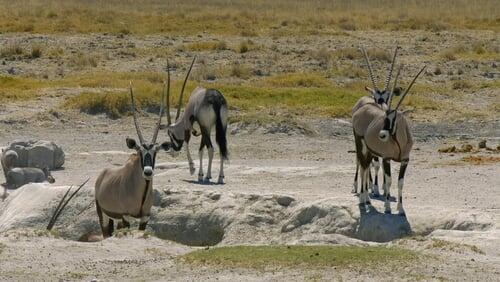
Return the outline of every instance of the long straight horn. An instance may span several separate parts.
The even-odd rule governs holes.
[[[180,115],[180,111],[182,103],[183,95],[186,84],[191,71],[193,66],[196,59],[196,55],[193,59],[189,69],[187,73],[181,90],[181,94],[180,94],[178,107],[175,120],[176,120],[176,122]]]
[[[366,51],[362,46],[361,49],[361,50],[363,54],[369,70],[369,74],[375,91],[379,90],[378,89],[377,84],[374,76],[373,73],[372,67]]]
[[[385,83],[384,90],[385,91],[387,91],[390,83],[391,77],[392,79],[392,74],[396,59],[398,48],[399,50],[399,46],[396,46],[393,57],[391,64],[391,65],[388,76]]]
[[[408,93],[411,88],[416,80],[419,76],[424,70],[426,67],[426,65],[425,64],[422,68],[414,78],[410,84],[407,88],[405,92],[401,97],[401,98],[398,103],[395,109],[397,111],[400,106],[405,97]]]
[[[165,89],[165,83],[164,83],[161,97],[161,101],[159,114],[159,118],[153,135],[151,144],[155,144],[157,139],[158,134],[161,124],[162,117],[164,113],[164,107]]]
[[[391,109],[391,105],[394,94],[395,89],[397,85],[398,79],[401,71],[403,67],[404,66],[400,66],[397,71],[393,86],[391,90],[389,98],[387,104],[389,108],[389,110]]]
[[[168,125],[171,125],[170,107],[170,67],[168,59],[167,60],[167,104],[166,102],[167,119]]]
[[[139,126],[136,112],[136,108],[135,103],[132,86],[132,82],[130,82],[130,93],[132,106],[132,110],[134,123],[137,133],[141,145],[144,144],[144,140]]]

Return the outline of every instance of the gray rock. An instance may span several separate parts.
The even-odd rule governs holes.
[[[51,170],[61,168],[65,161],[65,155],[61,147],[54,143],[55,142],[40,140],[31,140],[27,141],[14,141],[1,153],[3,154],[8,150],[14,150],[19,156],[17,161],[14,167],[34,167],[43,168],[47,167]]]

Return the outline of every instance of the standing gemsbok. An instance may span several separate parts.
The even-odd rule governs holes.
[[[394,67],[399,46],[396,46],[393,56],[389,71],[383,90],[380,90],[377,86],[377,82],[375,77],[373,71],[369,58],[365,49],[361,47],[361,52],[363,53],[368,69],[373,88],[365,87],[365,88],[371,95],[360,98],[354,106],[352,110],[352,117],[356,111],[362,107],[367,104],[373,104],[385,110],[387,109],[387,104],[390,94],[389,89],[389,85],[391,80]],[[369,173],[369,185],[372,190],[374,197],[379,197],[378,172],[380,167],[380,163],[378,158],[373,158],[372,164],[374,168],[374,180],[373,185],[370,171]],[[357,162],[356,166],[356,170],[353,187],[352,193],[357,193],[358,182],[359,162]],[[399,96],[399,92],[394,94]]]
[[[104,239],[112,235],[114,228],[114,220],[122,220],[118,224],[117,228],[130,227],[130,220],[133,218],[140,219],[139,230],[145,230],[148,221],[153,200],[153,177],[156,155],[159,149],[169,150],[169,144],[165,142],[159,146],[156,142],[161,123],[164,107],[163,103],[164,97],[164,90],[162,94],[161,103],[158,121],[151,142],[146,142],[143,137],[138,123],[132,86],[130,83],[130,94],[132,106],[133,119],[140,144],[131,138],[126,138],[126,143],[129,149],[133,149],[137,152],[132,154],[124,165],[118,168],[108,169],[104,169],[100,174],[95,183],[95,196],[97,212]]]
[[[359,196],[360,205],[370,205],[370,201],[368,196],[369,168],[371,161],[373,157],[379,157],[383,159],[385,202],[385,212],[390,214],[390,193],[391,179],[390,160],[402,163],[401,164],[398,181],[398,204],[397,208],[400,215],[405,215],[402,203],[402,191],[406,169],[409,161],[409,157],[413,142],[411,130],[404,113],[398,110],[402,102],[416,80],[425,68],[425,65],[414,78],[410,84],[394,109],[391,108],[391,102],[400,72],[401,68],[398,70],[388,102],[388,108],[384,110],[377,106],[372,104],[367,104],[358,109],[353,116],[353,129],[355,137],[357,160],[361,167],[361,190]]]
[[[223,169],[224,161],[228,159],[228,154],[226,134],[227,128],[227,103],[222,93],[215,89],[207,89],[198,87],[193,91],[185,108],[183,115],[180,117],[180,110],[185,86],[190,72],[195,61],[194,57],[183,84],[179,100],[175,123],[171,124],[170,116],[167,114],[168,122],[168,134],[170,138],[172,148],[177,152],[182,148],[183,142],[185,142],[188,161],[191,175],[195,173],[194,163],[191,157],[189,147],[189,143],[191,135],[197,136],[201,135],[201,141],[199,151],[199,163],[198,182],[209,182],[211,178],[211,173],[214,150],[210,137],[212,129],[215,127],[215,139],[219,147],[220,155],[220,168],[218,182],[221,185],[224,181],[224,174]],[[208,148],[208,164],[207,173],[204,179],[202,162],[204,146]],[[168,70],[167,99],[167,112],[169,112],[170,75]],[[199,133],[192,127],[197,122],[201,132]]]

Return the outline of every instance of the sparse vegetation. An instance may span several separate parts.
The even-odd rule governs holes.
[[[457,252],[463,252],[464,250],[468,250],[479,254],[483,254],[485,253],[481,249],[474,245],[465,244],[457,243],[440,239],[433,238],[431,242],[430,248],[435,248],[439,249],[452,251]]]
[[[437,32],[448,29],[490,29],[499,30],[497,0],[479,0],[473,5],[464,0],[425,1],[411,2],[399,0],[369,1],[332,1],[322,0],[309,3],[305,6],[300,0],[252,1],[235,0],[230,3],[223,1],[203,2],[199,0],[189,1],[176,0],[164,2],[145,0],[126,2],[116,0],[88,2],[85,6],[76,0],[49,3],[39,0],[30,1],[20,5],[15,2],[1,0],[2,10],[0,14],[0,30],[8,32],[57,33],[83,33],[148,34],[168,33],[178,35],[195,35],[202,31],[213,34],[228,34],[245,36],[291,34],[311,34],[311,31],[326,33],[334,33],[340,30],[346,31],[376,29],[399,30],[403,29],[412,30],[419,29]],[[168,11],[168,13],[158,13],[158,11]]]
[[[219,50],[219,51],[228,49],[227,43],[224,41],[203,41],[199,42],[195,42],[189,43],[183,46],[184,49],[191,51],[204,51]]]
[[[344,267],[361,266],[382,265],[396,261],[401,263],[410,265],[423,256],[415,251],[399,248],[375,247],[341,246],[232,246],[230,247],[220,247],[207,250],[200,250],[192,252],[181,257],[181,261],[192,264],[210,265],[230,267],[238,267],[258,269],[263,269],[275,267]]]
[[[20,44],[16,43],[12,43],[5,46],[0,49],[0,58],[11,58],[15,56],[19,56],[24,54],[24,51]]]
[[[327,87],[332,85],[323,75],[316,73],[290,73],[288,74],[282,74],[270,77],[264,80],[265,84],[275,87]]]

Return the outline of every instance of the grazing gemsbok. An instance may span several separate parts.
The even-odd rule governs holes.
[[[134,123],[140,144],[131,138],[126,138],[126,143],[129,149],[133,149],[137,152],[132,154],[124,165],[118,168],[107,168],[102,171],[96,181],[95,186],[95,192],[96,208],[104,239],[112,235],[114,228],[114,220],[122,220],[118,224],[117,228],[130,227],[130,219],[135,218],[140,219],[139,230],[145,230],[147,224],[149,219],[151,207],[153,202],[153,177],[156,155],[159,149],[169,150],[169,144],[165,142],[159,146],[156,142],[164,109],[164,90],[162,94],[161,103],[158,121],[151,142],[146,142],[143,137],[138,123],[132,86],[130,83],[130,93]]]
[[[396,46],[393,56],[388,75],[385,84],[384,89],[380,90],[377,86],[377,84],[369,58],[365,49],[361,47],[361,51],[363,54],[367,65],[373,88],[365,87],[365,88],[372,96],[365,96],[359,99],[352,109],[352,116],[359,109],[363,106],[367,104],[372,104],[377,105],[383,109],[387,109],[387,104],[390,94],[388,90],[392,75],[399,46]],[[371,174],[369,171],[369,185],[372,190],[374,197],[379,197],[378,174],[380,166],[380,162],[378,158],[373,158],[372,164],[374,168],[374,180],[373,184]],[[357,193],[358,182],[359,162],[357,162],[356,166],[356,170],[353,187],[352,193]],[[395,95],[399,95],[398,91]]]
[[[211,178],[211,172],[214,149],[212,144],[210,135],[213,127],[215,127],[215,138],[220,150],[220,170],[218,180],[219,185],[224,182],[224,174],[223,170],[224,160],[228,160],[228,154],[226,134],[227,128],[227,103],[222,93],[217,90],[198,87],[193,91],[186,106],[182,117],[180,117],[180,110],[185,86],[190,72],[195,60],[193,59],[183,84],[179,100],[175,123],[171,124],[170,116],[167,114],[168,124],[167,128],[171,143],[172,148],[177,152],[182,148],[183,142],[185,142],[188,161],[191,175],[195,173],[194,163],[191,157],[189,148],[189,144],[191,133],[195,136],[201,135],[201,141],[199,151],[199,163],[198,182],[209,182]],[[209,160],[208,164],[207,173],[204,180],[202,161],[204,147],[207,147]],[[167,100],[167,113],[169,112],[170,73],[168,69]],[[193,127],[194,123],[197,123],[201,132],[197,132]]]
[[[402,203],[402,191],[405,172],[409,161],[409,157],[413,142],[411,130],[404,113],[398,110],[402,102],[416,80],[425,68],[425,65],[414,78],[402,96],[397,105],[393,110],[391,107],[391,101],[393,97],[393,93],[400,73],[401,67],[397,73],[388,102],[388,108],[384,110],[373,104],[367,104],[361,107],[353,116],[353,130],[355,136],[357,159],[361,167],[361,190],[359,196],[360,205],[370,205],[370,201],[368,196],[369,168],[371,161],[373,157],[379,157],[383,159],[385,202],[385,212],[390,214],[390,191],[391,181],[390,160],[402,163],[401,164],[398,181],[398,204],[397,208],[400,215],[405,215]]]

